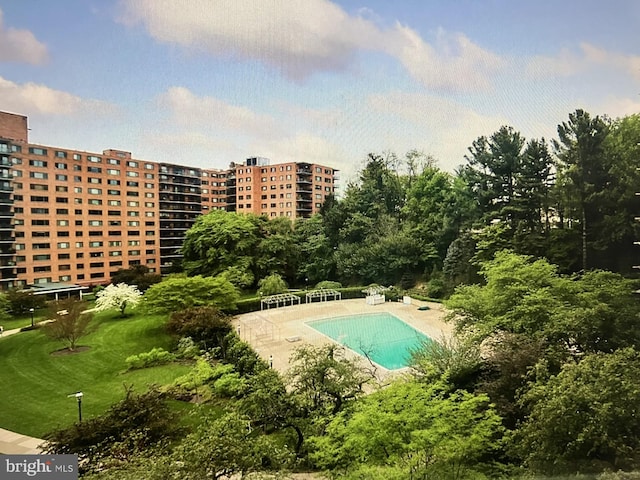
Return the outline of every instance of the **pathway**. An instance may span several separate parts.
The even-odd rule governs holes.
[[[44,440],[27,436],[3,429],[0,429],[0,454],[38,454],[43,453],[39,447],[44,441]]]

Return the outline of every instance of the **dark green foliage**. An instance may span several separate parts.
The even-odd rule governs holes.
[[[167,324],[167,330],[172,334],[181,337],[190,337],[193,341],[198,343],[209,349],[221,346],[227,334],[232,330],[231,319],[225,314],[215,307],[210,306],[208,307],[195,307],[189,308],[172,313]]]
[[[575,472],[597,472],[606,469],[640,469],[640,416],[638,412],[640,397],[637,381],[640,376],[640,356],[634,349],[628,348],[611,353],[600,353],[588,355],[578,363],[567,363],[557,376],[551,377],[548,382],[536,385],[523,397],[532,410],[526,421],[514,435],[514,448],[530,467],[543,473],[553,474]]]
[[[160,282],[163,277],[159,274],[149,272],[149,268],[145,265],[134,265],[126,269],[120,269],[115,272],[111,279],[111,283],[115,285],[122,283],[136,286],[141,292],[145,292],[150,286]]]
[[[35,310],[43,308],[46,306],[46,298],[42,295],[35,295],[27,291],[16,289],[10,289],[5,293],[6,298],[9,302],[9,312],[13,315],[24,315],[29,313],[31,308]]]
[[[54,431],[46,435],[45,452],[55,454],[78,454],[84,469],[91,470],[98,467],[99,463],[103,458],[114,456],[124,460],[129,456],[145,450],[161,442],[176,437],[180,432],[173,413],[167,407],[164,396],[155,388],[141,394],[135,394],[131,388],[126,388],[124,399],[113,405],[102,415],[77,423],[70,427]]]
[[[322,281],[315,285],[316,290],[317,289],[341,289],[343,285],[339,282],[326,280]]]
[[[252,376],[269,367],[265,361],[260,358],[250,345],[240,339],[235,332],[231,332],[224,337],[220,351],[223,359],[227,362],[233,365],[236,372],[243,376]]]
[[[193,307],[212,306],[227,311],[234,311],[238,297],[238,291],[224,276],[212,277],[204,277],[200,276],[190,277],[176,275],[167,278],[161,282],[152,286],[144,295],[142,305],[145,310],[152,313],[169,313]]]

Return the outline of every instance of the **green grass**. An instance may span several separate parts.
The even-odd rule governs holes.
[[[173,364],[126,372],[125,357],[159,347],[170,349],[171,339],[164,329],[165,317],[138,315],[120,319],[115,312],[104,312],[95,316],[92,325],[95,330],[89,335],[80,339],[78,346],[90,346],[89,350],[69,355],[51,355],[55,351],[65,347],[63,343],[49,339],[41,330],[23,332],[0,339],[0,383],[2,390],[0,397],[0,427],[36,437],[40,437],[55,428],[68,426],[77,420],[77,400],[66,396],[81,390],[84,394],[82,405],[84,419],[104,412],[112,404],[124,396],[124,385],[133,385],[137,391],[143,391],[151,384],[165,384],[190,370],[188,365]]]
[[[25,327],[31,325],[31,317],[29,313],[19,316],[13,317],[9,319],[0,320],[0,325],[2,325],[5,331],[12,330],[12,329]],[[41,309],[34,312],[34,322],[36,323],[46,319],[48,313],[46,309]]]

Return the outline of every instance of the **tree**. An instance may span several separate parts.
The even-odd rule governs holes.
[[[13,315],[23,315],[29,312],[32,307],[35,310],[46,307],[46,298],[42,295],[35,295],[31,292],[13,288],[15,289],[9,289],[5,294],[10,304],[10,313]]]
[[[287,373],[289,385],[294,393],[298,396],[303,407],[312,415],[336,414],[344,407],[346,403],[364,394],[363,386],[371,380],[372,376],[363,370],[356,360],[350,360],[345,357],[343,348],[333,343],[321,346],[305,345],[297,348],[291,356],[290,361],[291,367]]]
[[[191,337],[193,341],[204,344],[208,349],[221,346],[225,337],[232,329],[231,321],[229,317],[214,306],[204,306],[202,307],[192,307],[173,312],[170,316],[167,326],[169,333],[182,337]]]
[[[43,330],[46,335],[56,340],[60,340],[66,342],[70,351],[75,350],[77,342],[81,338],[89,333],[88,328],[93,316],[91,312],[86,312],[87,303],[71,299],[65,299],[53,303],[51,307],[50,317],[52,321],[46,324]]]
[[[328,424],[325,436],[317,436],[310,439],[313,448],[310,458],[319,467],[338,472],[351,472],[366,466],[383,466],[400,468],[404,474],[403,478],[440,478],[455,479],[466,478],[467,472],[475,470],[481,457],[492,450],[501,433],[500,419],[490,407],[488,398],[484,395],[473,395],[463,391],[450,392],[448,388],[440,383],[427,384],[403,380],[396,380],[386,388],[368,395],[340,414]]]
[[[120,283],[124,283],[128,285],[135,285],[141,292],[145,292],[150,286],[161,281],[162,277],[160,274],[150,273],[148,266],[139,264],[141,265],[134,265],[126,269],[120,269],[112,276],[111,281],[112,284],[116,285]]]
[[[275,469],[280,469],[290,461],[287,450],[277,447],[275,442],[266,436],[253,434],[249,418],[235,413],[228,413],[218,418],[204,417],[200,425],[179,444],[174,451],[168,464],[168,471],[164,478],[178,478],[188,480],[232,478],[238,473],[243,479],[247,473]]]
[[[110,284],[104,289],[97,293],[96,298],[95,311],[103,311],[115,308],[119,310],[121,317],[124,317],[127,306],[134,308],[141,302],[142,294],[136,286],[120,283],[116,285]]]
[[[640,314],[640,305],[634,297],[635,283],[611,272],[595,271],[574,277],[562,276],[557,271],[557,267],[544,261],[506,251],[497,252],[493,260],[483,263],[480,273],[485,279],[486,285],[460,286],[445,304],[451,310],[458,330],[469,331],[479,341],[504,334],[517,334],[544,341],[548,345],[558,347],[567,355],[578,357],[587,352],[611,352],[618,348],[640,345],[640,330],[637,326],[637,319]]]
[[[169,277],[161,282],[150,287],[145,294],[143,300],[143,308],[152,313],[169,313],[192,307],[207,306],[214,306],[224,311],[231,311],[235,309],[238,298],[238,293],[236,289],[224,276],[212,277],[204,277],[200,276],[188,277],[176,275]]]
[[[282,293],[288,292],[288,287],[286,283],[279,274],[272,274],[262,279],[258,282],[258,286],[261,295],[267,296]]]
[[[578,363],[568,363],[557,376],[552,376],[546,384],[538,384],[525,395],[524,401],[531,406],[531,413],[515,436],[514,448],[531,468],[542,473],[552,474],[601,471],[605,469],[636,469],[640,467],[640,416],[638,412],[640,397],[637,381],[640,376],[640,354],[631,347],[611,353],[600,353],[588,355]]]
[[[216,276],[231,268],[235,269],[234,274],[228,279],[241,281],[237,286],[244,288],[254,284],[255,274],[255,256],[261,237],[261,224],[265,221],[254,215],[245,215],[219,210],[214,210],[197,218],[194,224],[186,233],[182,248],[184,259],[183,263],[185,271],[189,276],[199,275],[208,276]]]
[[[167,406],[165,395],[153,388],[143,394],[136,394],[131,387],[127,387],[122,400],[110,406],[108,410],[101,415],[76,423],[70,427],[55,430],[45,435],[45,452],[52,454],[75,454],[79,456],[80,462],[84,471],[104,468],[104,461],[110,456],[113,460],[127,461],[137,453],[147,450],[163,441],[170,440],[180,435],[182,429],[178,424],[175,412]]]
[[[10,318],[11,307],[11,303],[6,293],[0,293],[0,321]]]
[[[592,118],[589,113],[579,109],[569,115],[569,120],[558,126],[559,141],[554,142],[558,160],[558,186],[564,195],[567,212],[580,225],[581,239],[582,270],[586,270],[589,266],[588,257],[589,247],[593,245],[595,232],[602,221],[602,206],[603,195],[611,179],[609,172],[608,160],[604,154],[605,141],[610,131],[610,125],[607,120],[598,116]]]

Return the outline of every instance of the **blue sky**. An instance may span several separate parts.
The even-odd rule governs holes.
[[[502,125],[511,125],[528,138],[554,138],[557,124],[577,108],[614,117],[640,112],[640,3],[635,0],[577,0],[551,1],[465,0],[345,1],[307,0],[0,0],[0,110],[29,115],[32,142],[98,152],[111,147],[131,151],[136,158],[216,168],[254,156],[265,156],[276,162],[297,160],[325,163],[341,170],[343,182],[353,179],[369,152],[394,152],[401,156],[413,148],[431,155],[449,172],[462,163],[470,143],[480,135],[490,135]]]

